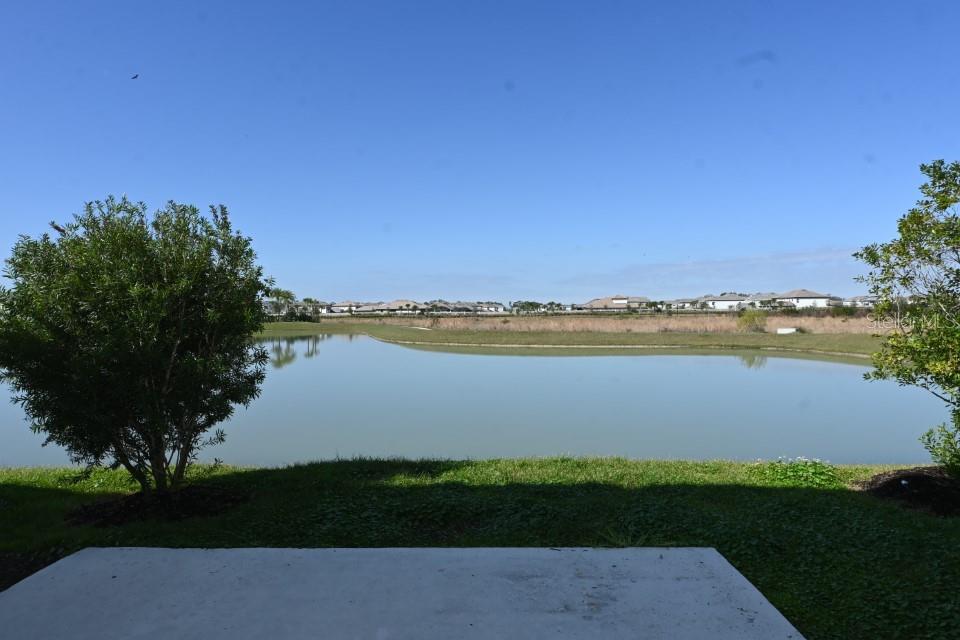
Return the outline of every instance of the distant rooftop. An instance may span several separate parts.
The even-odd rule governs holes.
[[[831,296],[827,294],[818,293],[807,289],[797,289],[776,295],[777,298],[830,298]]]
[[[708,295],[703,297],[702,299],[708,301],[742,301],[747,299],[748,297],[737,294],[729,294],[717,295]]]

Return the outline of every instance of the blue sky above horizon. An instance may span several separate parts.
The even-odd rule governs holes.
[[[65,220],[86,201],[120,193],[158,208],[168,199],[198,204],[226,203],[238,228],[252,237],[266,271],[299,295],[330,299],[546,299],[578,301],[618,293],[663,298],[732,291],[781,290],[804,287],[846,296],[864,291],[852,278],[863,269],[849,256],[857,247],[894,236],[897,217],[917,200],[921,162],[960,158],[956,108],[960,99],[955,41],[960,5],[949,2],[459,2],[9,2],[0,7],[0,246],[5,256],[19,234],[43,234],[49,220]]]

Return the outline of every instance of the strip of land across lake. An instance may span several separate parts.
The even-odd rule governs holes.
[[[880,347],[882,341],[867,318],[841,319],[832,318],[775,316],[770,318],[765,331],[738,332],[735,318],[698,317],[659,318],[639,316],[634,318],[504,317],[446,318],[323,319],[316,322],[280,322],[267,324],[261,335],[267,339],[325,334],[360,334],[384,341],[412,346],[497,348],[502,349],[548,349],[552,348],[613,350],[666,349],[754,349],[841,356],[866,359]],[[785,335],[776,334],[777,328],[797,328],[798,332]]]

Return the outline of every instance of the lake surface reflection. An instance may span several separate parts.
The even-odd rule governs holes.
[[[622,353],[580,351],[528,351],[518,356],[498,350],[463,350],[411,349],[361,336],[329,335],[267,342],[271,363],[261,397],[225,424],[227,443],[201,452],[201,460],[219,458],[231,464],[269,465],[352,456],[471,458],[562,455],[745,460],[803,455],[843,463],[914,463],[929,459],[917,439],[924,430],[947,419],[943,405],[926,392],[886,382],[864,382],[867,364],[788,357],[760,351],[690,353],[671,350]],[[0,405],[0,466],[66,464],[66,453],[54,447],[41,448],[42,437],[31,433],[18,406]]]

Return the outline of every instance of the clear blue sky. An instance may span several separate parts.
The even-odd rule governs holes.
[[[43,2],[30,0],[0,6],[0,248],[6,254],[19,233],[42,234],[49,219],[65,220],[87,200],[123,193],[156,207],[168,200],[228,204],[239,229],[252,236],[266,271],[295,293],[328,299],[552,299],[576,301],[617,293],[659,297],[806,287],[844,295],[862,291],[850,278],[861,269],[848,256],[858,246],[894,236],[896,218],[916,200],[920,162],[960,158],[960,69],[956,41],[960,4],[953,2],[561,2],[556,0],[324,2]]]

